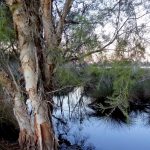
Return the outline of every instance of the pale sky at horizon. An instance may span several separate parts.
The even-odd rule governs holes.
[[[138,8],[137,6],[135,10],[136,14],[136,18],[138,18],[137,21],[137,26],[142,26],[142,24],[146,24],[146,32],[144,32],[143,37],[144,38],[147,40],[145,51],[144,58],[141,59],[142,62],[146,62],[149,61],[150,63],[150,41],[149,43],[150,37],[150,16],[149,11],[147,15],[144,15],[147,13],[145,9],[144,10],[143,6],[139,6]],[[110,22],[106,24],[104,28],[101,28],[100,26],[96,28],[95,32],[99,37],[100,41],[102,41],[102,36],[101,38],[102,33],[104,33],[110,37],[112,37],[115,31],[115,30],[111,22]],[[107,49],[110,49],[107,52],[108,57],[109,57],[113,54],[114,54],[115,44],[117,42],[114,42],[114,43],[107,47]],[[93,56],[94,61],[97,61],[97,57],[98,56],[94,55]],[[104,41],[104,46],[107,42],[105,43]],[[127,18],[123,19],[126,20],[126,19]],[[124,22],[123,20],[122,22]]]

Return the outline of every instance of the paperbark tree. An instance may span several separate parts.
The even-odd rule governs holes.
[[[56,150],[58,146],[57,141],[55,137],[52,123],[51,118],[51,109],[49,112],[48,102],[52,102],[52,96],[48,97],[45,93],[52,88],[53,84],[52,78],[53,72],[55,65],[51,56],[47,56],[48,51],[53,51],[59,47],[64,26],[64,22],[66,17],[70,10],[72,4],[72,0],[66,0],[57,27],[55,27],[53,23],[54,19],[52,14],[53,4],[53,0],[43,0],[39,1],[35,0],[28,1],[20,0],[6,0],[7,3],[11,11],[13,18],[14,27],[17,34],[16,34],[18,42],[18,47],[20,55],[21,69],[23,73],[25,82],[26,95],[32,104],[32,115],[28,114],[24,103],[21,99],[21,93],[19,89],[15,88],[12,92],[17,94],[13,95],[14,98],[14,113],[17,119],[20,128],[19,143],[22,149],[29,149],[52,150]],[[14,82],[11,84],[14,85]]]
[[[11,88],[7,86],[6,89],[11,92],[12,98],[14,101],[14,112],[18,122],[20,129],[19,142],[23,150],[24,148],[31,149],[52,149],[50,150],[57,149],[57,140],[54,134],[51,118],[52,108],[53,106],[52,95],[46,95],[47,92],[52,93],[53,87],[53,75],[56,65],[55,54],[60,52],[60,44],[62,40],[62,36],[66,23],[79,25],[75,32],[72,32],[72,36],[68,38],[68,35],[64,33],[64,38],[66,35],[66,49],[62,54],[69,60],[74,60],[83,58],[92,54],[97,53],[102,51],[116,40],[127,21],[132,19],[131,16],[126,18],[123,24],[120,18],[120,12],[123,5],[122,1],[118,0],[114,5],[106,7],[102,6],[102,2],[96,1],[75,1],[77,6],[79,3],[83,5],[82,11],[79,5],[79,9],[76,13],[76,7],[70,18],[67,16],[73,4],[73,0],[65,0],[62,6],[62,1],[52,0],[6,0],[7,3],[11,11],[13,17],[14,29],[15,28],[18,47],[17,51],[20,56],[21,71],[23,75],[25,86],[20,87],[16,81],[14,76],[12,74],[12,80],[7,78],[10,83]],[[90,25],[93,24],[105,24],[103,17],[109,23],[108,17],[111,21],[112,18],[115,20],[113,23],[115,27],[115,31],[112,39],[108,39],[108,43],[100,44],[95,35],[94,32],[97,25]],[[101,5],[101,7],[97,13],[101,14],[96,17],[96,14],[89,19],[89,13],[88,8],[93,10]],[[25,102],[27,98],[31,101],[32,109],[32,114],[27,112]],[[71,19],[74,15],[78,16],[78,20]],[[26,92],[24,96],[21,88],[25,88]],[[87,46],[90,46],[89,51],[84,51]],[[108,14],[114,14],[113,18]],[[70,39],[74,37],[74,41]],[[70,32],[70,29],[65,32]],[[95,5],[92,9],[93,4]],[[88,18],[90,21],[87,21]]]

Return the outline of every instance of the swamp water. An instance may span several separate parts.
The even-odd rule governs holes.
[[[72,92],[71,92],[66,96],[54,97],[54,101],[56,105],[53,115],[53,120],[56,133],[60,141],[60,149],[63,150],[150,150],[150,104],[148,103],[143,105],[139,108],[133,107],[133,109],[129,115],[130,120],[125,122],[121,115],[118,114],[115,116],[98,115],[94,110],[87,106],[91,101],[90,97],[85,97],[81,94],[82,92],[82,88],[77,88]]]

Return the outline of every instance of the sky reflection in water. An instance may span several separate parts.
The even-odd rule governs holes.
[[[71,150],[75,149],[88,150],[144,150],[150,150],[150,125],[148,125],[147,120],[149,117],[147,113],[137,114],[139,115],[132,114],[132,122],[128,124],[115,122],[116,121],[106,117],[95,117],[90,114],[94,111],[87,106],[88,102],[89,104],[90,99],[85,97],[81,101],[81,88],[79,88],[72,92],[67,96],[54,98],[55,103],[59,106],[54,112],[54,121],[55,131],[60,139],[66,139],[66,142],[63,142],[68,146],[61,147],[61,149],[66,150],[64,149]],[[60,103],[62,100],[62,107],[60,107]]]

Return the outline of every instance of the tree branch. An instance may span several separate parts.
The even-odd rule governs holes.
[[[73,1],[74,0],[66,0],[63,8],[62,15],[61,13],[60,19],[58,23],[57,30],[57,36],[59,39],[60,42],[61,40],[61,38],[64,26],[66,17],[68,14],[71,8]]]
[[[72,58],[71,60],[79,60],[92,54],[103,51],[104,49],[105,51],[105,48],[112,44],[116,39],[116,38],[118,35],[119,31],[123,28],[125,24],[130,18],[128,17],[120,27],[119,30],[117,26],[117,30],[114,32],[114,36],[113,37],[107,44],[100,48],[100,49],[88,52],[85,54],[79,56],[81,57],[77,57],[74,59]]]

